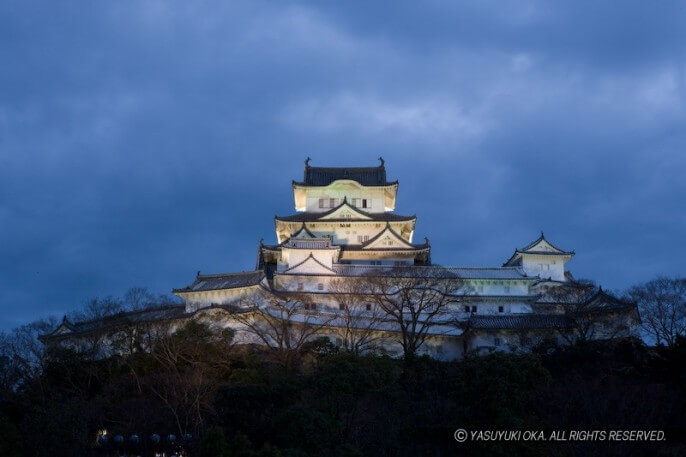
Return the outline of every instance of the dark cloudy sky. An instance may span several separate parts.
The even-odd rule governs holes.
[[[4,0],[0,6],[0,328],[8,328],[50,314],[60,315],[81,305],[88,297],[122,294],[129,286],[145,286],[158,293],[189,284],[198,270],[210,273],[253,269],[259,237],[274,241],[273,215],[293,213],[290,180],[302,178],[303,160],[310,155],[314,166],[368,166],[385,157],[390,179],[400,180],[397,213],[419,215],[416,238],[430,237],[435,263],[455,265],[498,265],[544,230],[550,241],[578,253],[568,266],[576,276],[590,278],[613,290],[662,274],[686,273],[686,5],[682,2],[521,1],[321,2],[304,3],[247,1],[44,2]]]

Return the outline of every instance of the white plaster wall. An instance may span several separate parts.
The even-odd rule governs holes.
[[[213,304],[227,304],[236,302],[258,291],[259,286],[252,286],[245,288],[223,289],[224,290],[193,292],[186,292],[180,296],[186,301],[186,312],[192,312],[202,308],[207,307]]]
[[[465,302],[458,304],[454,304],[450,306],[451,311],[460,319],[466,319],[472,314],[500,315],[529,313],[533,311],[530,305],[526,303],[508,302],[491,302],[476,301],[472,302]],[[476,311],[472,313],[471,308],[476,305]],[[469,306],[470,311],[465,311],[465,306]],[[503,308],[503,312],[498,311],[501,305]]]
[[[465,287],[466,293],[477,295],[528,295],[531,281],[509,280],[469,280],[465,282]]]
[[[419,353],[422,355],[428,355],[438,360],[448,361],[461,359],[464,356],[462,338],[458,337],[450,337],[428,336],[424,344],[420,349]]]
[[[353,198],[360,199],[358,203],[358,208],[366,212],[373,213],[381,213],[385,211],[384,200],[384,188],[369,188],[359,187],[355,185],[335,185],[324,188],[310,188],[305,192],[306,212],[325,212],[331,209],[328,199],[332,198],[336,199],[336,207],[342,203],[345,197],[349,204],[353,206]],[[319,201],[320,197],[326,199],[324,208],[319,208]],[[361,199],[367,199],[367,208],[362,207]]]
[[[522,254],[522,265],[523,269],[528,276],[539,276],[542,278],[549,278],[559,281],[565,281],[564,270],[564,265],[562,257],[547,255]]]

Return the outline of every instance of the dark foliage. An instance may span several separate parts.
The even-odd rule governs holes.
[[[150,444],[149,435],[192,434],[191,455],[220,457],[247,456],[417,456],[487,455],[491,456],[684,455],[686,448],[674,431],[686,430],[684,397],[686,343],[682,337],[672,347],[647,348],[637,340],[580,344],[572,347],[550,348],[526,355],[496,354],[447,363],[419,357],[409,364],[398,360],[324,350],[315,344],[300,354],[298,367],[287,369],[271,362],[267,352],[229,345],[230,335],[219,334],[195,323],[167,338],[152,352],[98,360],[67,350],[53,350],[45,355],[44,370],[5,389],[0,404],[0,453],[4,455],[50,456],[105,455],[96,445],[96,431],[107,428],[109,435],[137,433],[142,439],[137,451],[148,456],[162,445]],[[656,429],[668,431],[667,441],[644,444],[631,443],[502,441],[457,443],[452,435],[457,428],[472,430],[565,430]]]

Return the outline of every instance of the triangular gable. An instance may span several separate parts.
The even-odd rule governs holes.
[[[622,300],[612,295],[607,293],[600,288],[600,289],[592,294],[585,302],[586,307],[590,310],[617,309],[626,308],[634,306],[633,303]]]
[[[341,205],[320,217],[319,220],[338,219],[353,219],[372,220],[372,218],[356,208],[347,203],[345,200]]]
[[[295,233],[291,236],[291,239],[295,238],[296,239],[309,239],[316,238],[316,236],[306,228],[304,224],[303,224],[301,228]]]
[[[539,240],[525,249],[524,252],[547,252],[558,253],[562,254],[565,252],[554,246],[546,240],[544,238],[540,238]]]
[[[415,246],[409,243],[387,225],[387,226],[383,231],[363,245],[361,249],[368,249],[372,250],[377,249],[415,249]]]
[[[317,260],[311,253],[305,260],[284,271],[284,273],[295,274],[335,274],[335,272],[322,263]]]
[[[57,335],[71,333],[73,331],[69,325],[63,322],[58,328],[53,331],[51,335]]]

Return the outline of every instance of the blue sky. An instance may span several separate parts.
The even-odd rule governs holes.
[[[418,215],[416,238],[430,237],[435,263],[455,265],[500,265],[516,248],[534,240],[542,229],[551,241],[578,254],[568,266],[576,276],[593,279],[613,290],[660,275],[684,275],[686,268],[686,6],[681,2],[483,1],[457,2],[292,2],[231,1],[42,2],[6,0],[0,7],[0,329],[11,327],[50,314],[61,315],[94,296],[119,295],[133,285],[164,293],[192,282],[196,271],[222,272],[254,269],[257,240],[274,241],[273,214],[292,214],[291,179],[301,179],[305,157],[320,166],[369,166],[384,156],[390,179],[400,180],[397,213]]]

